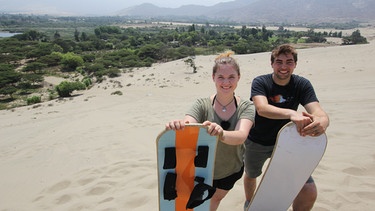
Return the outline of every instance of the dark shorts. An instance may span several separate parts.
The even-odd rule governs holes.
[[[243,175],[244,171],[244,167],[242,167],[240,171],[229,176],[221,179],[214,180],[213,183],[213,187],[225,190],[231,190],[234,186],[234,185]]]
[[[245,171],[247,176],[251,178],[256,178],[262,174],[262,169],[267,159],[271,157],[274,147],[275,146],[264,146],[260,144],[258,144],[249,140],[246,140],[245,144],[246,148],[245,155]],[[310,176],[307,181],[306,183],[313,183],[314,181],[312,177]]]

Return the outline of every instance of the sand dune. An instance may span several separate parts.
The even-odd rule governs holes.
[[[117,78],[102,83],[85,92],[78,93],[75,97],[43,103],[38,106],[30,106],[0,111],[0,210],[13,211],[48,210],[130,210],[134,211],[157,210],[157,184],[155,138],[163,130],[165,121],[182,117],[195,98],[207,96],[215,91],[211,78],[211,70],[215,56],[197,56],[195,61],[199,72],[195,74],[180,60],[152,66],[154,67],[136,69]],[[335,210],[372,210],[375,205],[375,146],[374,123],[373,119],[375,108],[375,74],[373,62],[375,54],[375,42],[371,39],[371,43],[364,45],[317,48],[299,50],[299,61],[295,73],[309,78],[314,85],[322,106],[330,115],[331,125],[327,132],[329,143],[325,156],[313,175],[317,183],[319,194],[314,210],[322,211]],[[241,65],[242,77],[236,94],[244,98],[248,98],[252,79],[257,75],[271,72],[269,53],[247,55],[235,55]],[[241,179],[223,202],[218,210],[242,210],[244,195]],[[363,34],[374,37],[375,29],[370,29]],[[115,91],[121,91],[124,95],[110,95]]]

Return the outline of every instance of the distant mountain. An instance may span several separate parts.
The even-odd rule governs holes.
[[[116,13],[116,15],[127,16],[155,17],[178,16],[204,16],[208,17],[215,16],[215,14],[227,10],[238,9],[244,6],[246,6],[253,2],[255,2],[258,0],[237,0],[237,1],[221,3],[211,6],[189,5],[185,5],[178,8],[167,8],[159,7],[149,3],[146,3],[121,10]]]
[[[375,0],[236,0],[231,2],[220,3],[213,6],[188,5],[177,8],[163,8],[150,4],[143,4],[119,11],[116,15],[125,16],[136,16],[152,18],[161,17],[204,17],[208,19],[218,19],[230,21],[251,23],[258,22],[318,22],[342,22],[355,20],[358,21],[371,21],[375,20]]]

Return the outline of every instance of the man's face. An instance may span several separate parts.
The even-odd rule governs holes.
[[[295,62],[292,54],[280,54],[279,56],[275,58],[274,62],[271,65],[273,69],[273,78],[276,83],[280,85],[285,85],[289,82],[291,75],[292,75],[297,64]]]

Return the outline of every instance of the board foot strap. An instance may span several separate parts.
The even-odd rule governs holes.
[[[177,196],[176,183],[177,175],[174,173],[168,172],[165,178],[165,182],[163,190],[164,195],[164,199],[167,200],[174,200]]]
[[[200,177],[196,177],[194,181],[198,182],[195,186],[191,194],[186,206],[186,209],[192,209],[200,205],[211,198],[214,194],[216,192],[216,188],[213,187],[205,183],[204,182],[204,178]]]
[[[208,157],[209,147],[207,146],[198,146],[197,154],[194,160],[194,164],[196,168],[197,167],[206,168],[207,166]]]
[[[165,153],[163,169],[174,169],[176,166],[176,148],[174,147],[169,147],[165,148]]]

